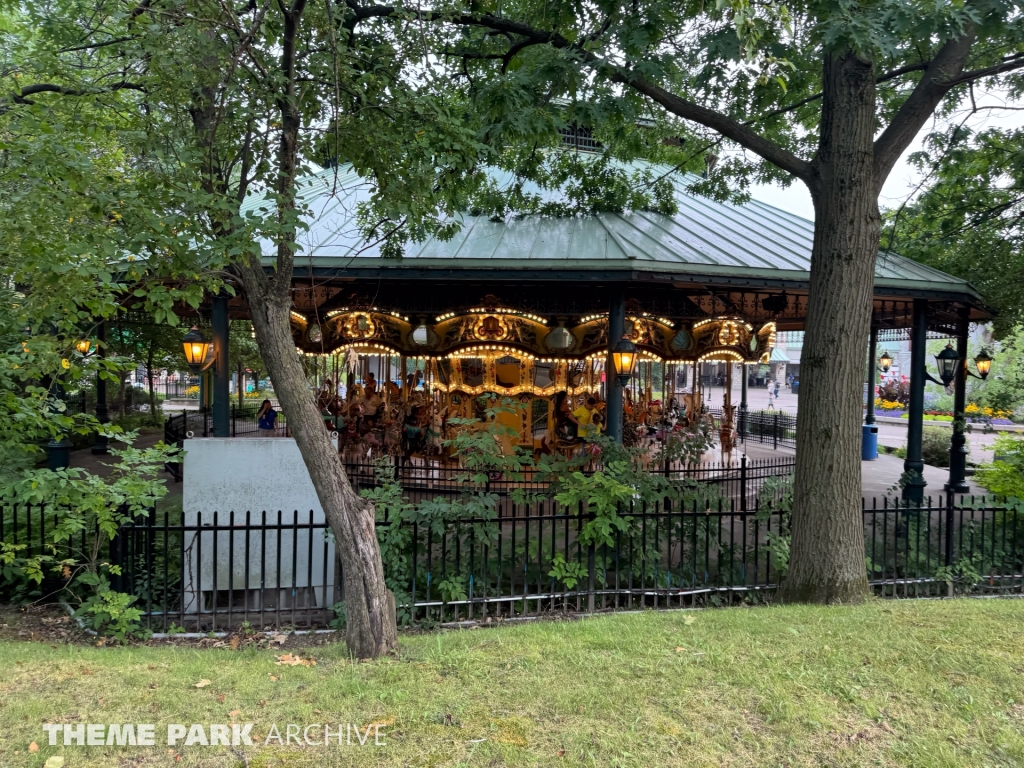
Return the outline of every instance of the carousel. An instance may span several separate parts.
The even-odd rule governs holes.
[[[678,212],[672,215],[640,211],[568,217],[539,216],[496,219],[466,214],[454,238],[409,244],[402,259],[383,257],[378,245],[362,240],[355,213],[372,189],[348,167],[323,169],[302,181],[307,214],[294,269],[292,327],[296,349],[303,357],[328,429],[338,432],[340,449],[350,461],[384,455],[449,459],[445,445],[469,419],[485,429],[489,417],[510,428],[500,440],[502,451],[577,451],[602,430],[623,442],[664,441],[671,432],[708,422],[708,409],[700,372],[714,364],[725,381],[724,398],[716,406],[714,429],[723,457],[733,453],[736,427],[746,409],[747,367],[770,363],[777,333],[805,329],[813,223],[756,201],[736,206],[697,197],[687,190],[687,177],[676,175]],[[891,253],[879,253],[875,275],[872,338],[965,338],[970,325],[991,317],[976,290],[962,280]],[[211,298],[201,311],[213,319],[213,334],[226,336],[229,319],[248,318],[245,296]],[[241,210],[269,210],[268,200],[253,195]],[[265,244],[267,269],[274,264],[272,243]],[[733,392],[733,377],[741,379],[738,399]]]
[[[505,426],[498,438],[502,451],[577,453],[607,426],[609,313],[555,320],[502,304],[495,296],[486,296],[480,306],[446,313],[417,322],[395,310],[366,306],[347,306],[311,317],[293,311],[294,334],[311,379],[317,383],[317,401],[329,429],[337,430],[347,462],[383,455],[447,459],[451,418],[465,430],[465,421],[474,421],[481,430],[493,419]],[[698,373],[701,363],[724,362],[727,382],[718,433],[724,454],[732,452],[736,408],[730,400],[733,365],[755,365],[769,360],[777,329],[773,321],[750,323],[740,317],[723,317],[683,323],[641,313],[625,315],[623,338],[629,340],[632,357],[625,388],[623,438],[627,445],[662,443],[670,433],[709,422]]]

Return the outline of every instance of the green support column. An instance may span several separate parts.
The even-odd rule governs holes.
[[[95,414],[98,422],[102,425],[109,423],[109,417],[107,399],[107,381],[97,374],[96,385],[96,395]],[[96,356],[101,359],[106,356],[106,321],[101,321],[97,327],[97,345]],[[97,433],[91,449],[92,454],[99,455],[104,455],[108,453],[108,438]]]
[[[213,396],[212,419],[214,437],[230,437],[230,409],[228,357],[229,332],[228,309],[228,296],[223,293],[213,298],[212,319],[212,331],[215,357],[213,377]]]
[[[949,452],[950,462],[948,481],[945,486],[945,490],[952,494],[969,492],[970,488],[966,481],[966,455],[965,416],[969,319],[970,307],[962,307],[960,313],[960,320],[957,339],[957,352],[960,358],[954,382],[954,421]]]
[[[623,388],[615,374],[611,351],[614,346],[623,337],[625,321],[625,296],[621,293],[616,293],[610,302],[609,311],[608,352],[605,365],[605,375],[607,390],[607,434],[618,443],[622,444],[623,432]]]
[[[873,327],[870,332],[868,374],[867,379],[868,387],[865,420],[866,424],[871,425],[876,423],[875,410],[875,386],[877,378],[876,362],[877,358],[878,329]]]
[[[924,391],[926,378],[927,310],[927,299],[915,299],[913,303],[913,322],[911,342],[911,365],[907,447],[906,459],[904,463],[904,473],[908,476],[901,495],[906,502],[919,503],[923,502],[926,483],[923,477],[922,445],[924,405]]]

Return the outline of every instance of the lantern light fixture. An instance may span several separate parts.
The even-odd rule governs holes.
[[[185,336],[182,341],[187,365],[194,373],[198,373],[207,368],[212,361],[211,351],[213,345],[197,327],[193,327]],[[209,356],[210,362],[206,362]]]
[[[887,373],[890,369],[893,363],[893,359],[891,355],[886,350],[879,359],[879,364],[880,368],[883,373]]]
[[[953,381],[956,375],[957,366],[960,361],[960,356],[949,342],[935,357],[939,375],[942,385],[948,387]]]
[[[612,358],[616,376],[617,376],[619,383],[623,386],[627,385],[633,372],[637,356],[637,347],[630,339],[628,335],[624,335],[616,344],[612,351]]]
[[[975,364],[979,374],[973,374],[968,368],[967,373],[980,379],[985,380],[990,372],[993,359],[984,347],[974,359]]]

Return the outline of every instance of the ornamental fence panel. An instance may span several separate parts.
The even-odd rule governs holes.
[[[742,444],[754,443],[774,449],[796,447],[797,415],[774,409],[751,411],[744,411],[737,408],[734,417],[737,441]],[[722,408],[709,408],[708,411],[714,420],[716,430],[721,428],[723,417]]]
[[[596,516],[584,509],[566,509],[550,498],[517,504],[509,498],[487,493],[450,498],[450,506],[430,501],[414,514],[381,514],[377,527],[389,585],[395,591],[401,620],[408,624],[508,618],[545,612],[614,610],[760,602],[777,588],[788,559],[788,513],[755,504],[744,511],[732,500],[702,506],[669,501],[620,509],[609,539],[590,544]],[[0,541],[18,548],[18,556],[48,555],[80,559],[87,552],[121,567],[112,588],[135,595],[149,629],[225,630],[247,622],[258,627],[323,627],[335,619],[344,579],[324,515],[310,511],[180,513],[157,511],[121,528],[113,540],[80,531],[51,551],[45,544],[58,519],[51,509],[0,506]],[[881,499],[863,507],[866,561],[871,589],[882,597],[940,597],[952,594],[1024,594],[1024,525],[1018,505],[964,496],[912,505]],[[58,594],[65,582],[59,570],[47,569],[40,594]],[[20,588],[10,573],[0,575],[0,599],[16,597]]]
[[[677,485],[700,483],[723,498],[736,500],[740,509],[745,510],[757,499],[769,478],[786,478],[795,471],[795,457],[789,456],[753,460],[741,455],[739,460],[728,462],[705,462],[694,465],[672,462],[650,463],[645,467],[648,472],[666,477]],[[453,464],[398,457],[389,461],[395,480],[413,503],[445,496],[475,488],[477,473]],[[550,495],[558,486],[551,484],[558,479],[552,473],[532,467],[510,475],[494,472],[479,487],[483,492],[503,497],[527,495]],[[373,488],[379,485],[377,462],[345,462],[344,466],[349,479],[357,489]],[[601,462],[593,461],[578,469],[587,476],[602,469]]]

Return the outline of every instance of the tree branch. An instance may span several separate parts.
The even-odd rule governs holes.
[[[963,73],[952,82],[951,86],[966,82],[974,81],[981,78],[995,75],[1021,68],[1024,68],[1024,52],[1021,52],[1005,57],[1001,64],[986,68],[970,71]]]
[[[145,87],[139,84],[122,81],[102,88],[84,89],[74,89],[54,84],[42,83],[25,86],[17,93],[12,93],[10,98],[15,103],[29,105],[36,103],[28,97],[41,93],[56,93],[68,96],[96,95],[126,89],[145,92]]]
[[[946,94],[957,83],[976,37],[973,24],[961,37],[947,41],[928,65],[914,90],[901,106],[887,128],[875,142],[874,151],[876,177],[879,190],[897,161]]]
[[[607,62],[579,43],[573,43],[559,33],[540,30],[520,22],[488,14],[448,17],[430,12],[421,12],[416,15],[427,20],[440,20],[457,25],[479,27],[518,36],[525,39],[518,46],[544,43],[576,54],[581,62],[592,69],[608,71],[611,81],[625,85],[648,97],[676,116],[708,127],[807,183],[813,179],[813,167],[810,163],[761,135],[749,127],[720,112],[707,108],[683,98],[641,76]],[[397,13],[393,6],[357,6],[354,0],[348,0],[348,5],[359,18],[384,17]]]
[[[790,105],[779,108],[763,115],[745,122],[744,125],[752,125],[795,110],[821,98],[823,94],[818,92]],[[891,71],[877,77],[875,81],[878,84],[891,80],[912,72],[926,70],[930,62],[921,62],[916,64],[908,65]]]

